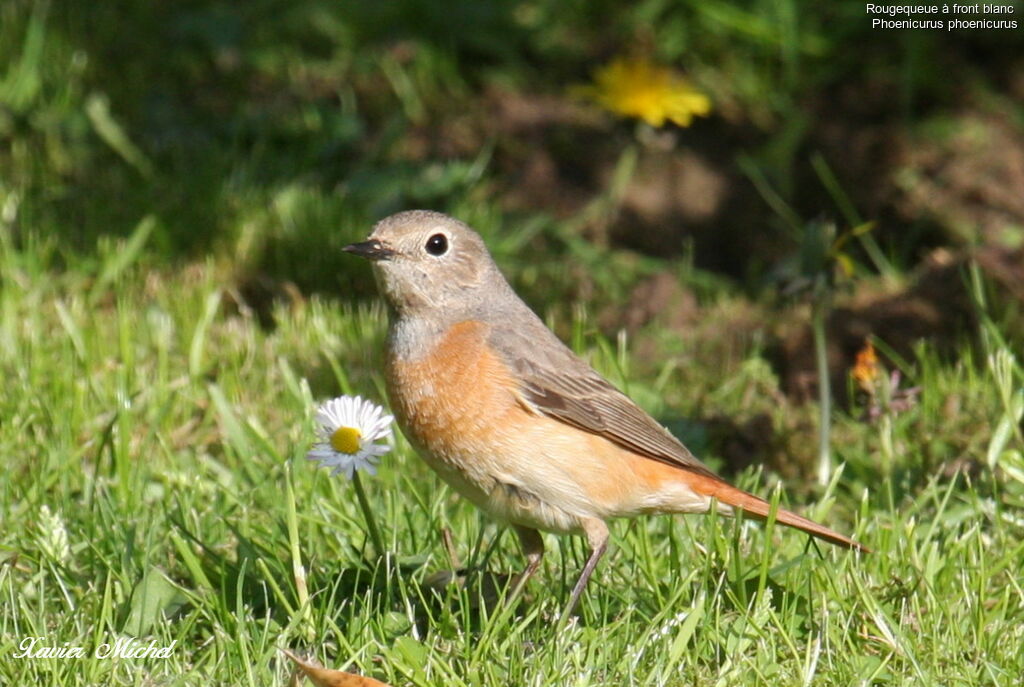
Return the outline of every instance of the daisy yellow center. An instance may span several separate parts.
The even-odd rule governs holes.
[[[347,454],[353,454],[357,453],[360,447],[360,439],[362,435],[358,429],[350,427],[340,427],[332,433],[330,439],[330,445],[336,451]]]

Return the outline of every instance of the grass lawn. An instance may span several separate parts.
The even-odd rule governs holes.
[[[504,613],[485,602],[523,564],[515,540],[454,496],[401,440],[376,477],[363,480],[388,551],[376,556],[351,484],[306,462],[315,401],[345,391],[382,399],[379,361],[385,317],[379,306],[344,307],[315,297],[279,307],[270,331],[234,299],[211,262],[176,271],[151,267],[130,242],[110,243],[100,257],[56,274],[39,267],[40,244],[18,250],[7,241],[0,256],[0,354],[6,382],[0,395],[0,445],[7,464],[0,494],[0,683],[14,685],[285,685],[291,667],[277,650],[284,646],[396,685],[894,684],[1011,685],[1024,673],[1024,604],[1020,436],[1004,405],[1020,397],[1021,371],[994,334],[983,336],[990,357],[940,362],[926,347],[911,364],[923,393],[916,408],[872,424],[838,412],[834,426],[836,454],[846,468],[824,492],[801,491],[800,503],[778,498],[874,548],[869,556],[811,543],[801,533],[714,517],[653,517],[615,523],[612,548],[583,598],[579,621],[559,633],[552,625],[586,556],[582,541],[548,536],[549,554],[522,607]],[[726,378],[711,369],[701,373],[722,411],[742,413],[745,396],[775,382],[753,350]],[[631,355],[579,323],[581,352],[618,382]],[[123,637],[174,647],[167,658],[95,658],[94,649]],[[43,637],[38,646],[84,647],[84,659],[14,657],[25,637]],[[920,478],[922,467],[955,447],[979,469]],[[676,385],[683,373],[669,369],[657,378],[630,378],[630,392],[644,399]],[[776,479],[749,469],[738,477],[743,486],[770,495]],[[473,570],[462,585],[437,585],[454,558]]]

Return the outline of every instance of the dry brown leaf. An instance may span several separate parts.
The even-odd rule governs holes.
[[[386,684],[374,679],[342,671],[327,669],[309,660],[301,658],[287,649],[279,650],[296,664],[297,669],[291,682],[292,687],[298,687],[301,683],[301,675],[305,676],[317,687],[391,687]]]

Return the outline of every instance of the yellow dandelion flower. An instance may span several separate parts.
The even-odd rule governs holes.
[[[647,59],[620,57],[595,71],[593,85],[580,87],[574,90],[577,94],[590,99],[606,110],[621,116],[638,118],[655,127],[662,127],[667,119],[682,127],[690,126],[694,116],[706,116],[710,113],[711,105],[709,98],[691,86],[685,78],[669,68],[657,65]]]

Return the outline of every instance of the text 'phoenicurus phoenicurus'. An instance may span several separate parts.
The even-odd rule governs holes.
[[[366,241],[345,247],[346,251],[369,259],[390,311],[386,372],[388,396],[400,428],[425,461],[449,484],[486,513],[515,527],[528,562],[516,592],[538,568],[545,549],[539,531],[585,535],[592,552],[573,590],[563,618],[569,616],[608,543],[608,519],[654,513],[705,513],[715,500],[723,513],[739,512],[764,520],[771,509],[766,501],[728,484],[696,459],[682,443],[563,344],[512,290],[489,254],[480,236],[460,221],[432,211],[408,211],[380,220]],[[780,507],[775,520],[840,546],[867,551],[860,543]]]

